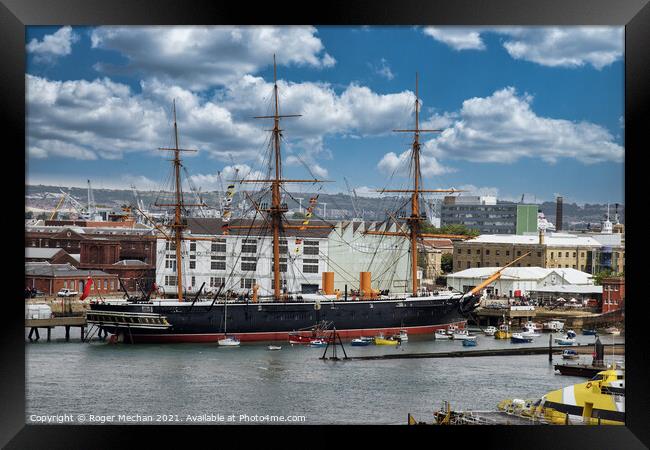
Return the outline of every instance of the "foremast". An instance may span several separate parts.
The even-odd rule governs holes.
[[[184,237],[183,232],[187,227],[182,218],[182,210],[188,207],[205,207],[205,204],[189,204],[184,202],[182,190],[180,170],[182,166],[180,155],[181,152],[197,152],[197,149],[185,149],[179,147],[179,143],[178,128],[176,114],[175,100],[173,101],[174,140],[175,146],[172,148],[160,147],[159,150],[175,152],[172,161],[174,172],[174,203],[164,203],[160,204],[156,202],[154,206],[163,207],[174,207],[174,222],[169,226],[172,230],[172,235],[165,233],[158,227],[155,227],[163,233],[164,239],[175,243],[175,252],[177,283],[177,297],[180,302],[184,301],[183,288],[182,249],[182,242],[185,240],[195,241],[200,240],[215,240],[211,238]]]
[[[391,190],[383,189],[379,191],[382,193],[411,193],[411,212],[410,216],[402,218],[407,222],[408,230],[404,230],[400,225],[400,231],[395,232],[379,231],[366,231],[366,234],[376,235],[401,236],[409,239],[410,243],[412,287],[412,295],[417,296],[418,288],[417,273],[418,239],[424,237],[458,239],[467,239],[467,236],[457,235],[422,233],[420,231],[420,221],[425,219],[420,215],[420,195],[424,193],[453,193],[462,191],[454,189],[437,189],[433,190],[421,188],[422,183],[420,165],[420,133],[427,132],[440,132],[443,130],[437,129],[421,129],[419,123],[419,110],[420,104],[418,86],[418,75],[416,72],[415,97],[415,125],[414,129],[397,129],[392,131],[401,133],[403,132],[414,133],[414,137],[411,149],[411,155],[413,166],[413,188],[404,190]]]
[[[275,301],[279,301],[282,297],[280,266],[280,233],[284,230],[296,230],[334,228],[330,225],[302,225],[296,226],[282,223],[287,209],[286,205],[281,203],[281,188],[284,183],[310,183],[325,182],[325,180],[311,179],[300,180],[296,179],[282,179],[281,141],[282,131],[280,127],[280,118],[287,118],[300,117],[300,114],[280,114],[277,78],[277,68],[275,54],[273,58],[274,94],[274,114],[270,116],[255,116],[256,119],[273,119],[272,139],[274,156],[274,178],[266,180],[240,180],[239,183],[255,183],[266,182],[271,184],[271,208],[263,209],[249,196],[250,200],[258,212],[266,214],[268,223],[272,229],[273,241],[273,293]],[[230,225],[229,229],[254,229],[264,228],[266,225]]]

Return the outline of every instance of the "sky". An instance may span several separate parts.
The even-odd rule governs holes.
[[[297,114],[301,117],[282,119],[283,175],[289,178],[319,178],[333,181],[319,186],[326,193],[347,192],[346,181],[359,195],[376,196],[376,189],[407,187],[412,133],[393,133],[394,129],[413,128],[417,72],[421,127],[441,131],[421,134],[421,162],[424,188],[457,188],[474,195],[495,195],[504,200],[533,202],[550,201],[561,194],[566,202],[587,203],[624,202],[624,27],[491,27],[321,26],[57,27],[32,26],[26,30],[26,134],[26,183],[85,187],[89,178],[94,188],[163,189],[170,175],[169,153],[157,149],[173,145],[172,101],[176,101],[180,145],[199,152],[182,154],[190,182],[202,191],[219,190],[219,179],[264,177],[271,122],[252,118],[272,113],[273,57],[275,53],[281,114]]]

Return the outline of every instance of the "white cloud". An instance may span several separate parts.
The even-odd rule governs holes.
[[[411,155],[411,150],[407,150],[399,155],[393,152],[386,153],[377,166],[383,173],[390,175],[395,174],[401,176],[408,176],[409,174]],[[456,170],[452,168],[444,166],[432,155],[421,152],[420,157],[420,166],[422,176],[430,176],[453,172]]]
[[[233,180],[257,180],[266,179],[268,175],[254,169],[250,166],[245,164],[226,165],[222,170],[215,173],[207,174],[196,174],[190,176],[192,183],[203,191],[210,190],[219,190],[226,189],[228,185],[233,184]],[[235,183],[238,190],[242,189],[247,190],[259,187],[257,184],[241,184]]]
[[[503,43],[504,47],[513,58],[527,60],[544,66],[557,67],[579,67],[589,64],[598,70],[622,58],[624,42],[623,27],[560,27],[546,28],[529,27],[518,29],[511,29],[504,32],[510,37]]]
[[[258,26],[171,26],[117,27],[107,26],[92,30],[91,39],[92,47],[118,51],[129,60],[126,66],[99,64],[96,69],[109,72],[127,70],[142,74],[146,78],[156,78],[168,84],[174,84],[200,90],[213,86],[221,86],[235,81],[244,75],[254,73],[272,64],[274,53],[279,65],[310,66],[316,68],[327,68],[335,65],[335,59],[325,51],[316,29],[311,26],[284,26],[280,27]]]
[[[464,101],[458,119],[438,136],[426,142],[424,148],[424,154],[438,157],[458,158],[476,162],[511,163],[525,157],[538,158],[553,164],[562,158],[575,159],[586,164],[608,161],[623,162],[625,149],[614,141],[611,133],[601,126],[587,122],[576,122],[539,116],[531,108],[532,99],[530,95],[518,95],[514,88],[509,87],[494,92],[491,96],[484,98],[472,98]]]
[[[391,80],[396,77],[392,71],[390,66],[385,58],[381,58],[379,65],[374,65],[370,64],[371,68],[378,74],[386,79]]]
[[[487,28],[447,27],[425,27],[424,33],[456,50],[482,50],[486,48],[481,35],[495,33],[505,37],[502,44],[506,51],[514,58],[528,61],[550,67],[578,67],[590,65],[599,70],[622,58],[624,45],[623,27],[591,26],[582,27],[509,27]]]
[[[480,36],[482,29],[478,28],[458,27],[454,26],[444,27],[435,27],[432,26],[423,28],[423,32],[434,39],[447,45],[456,50],[485,50],[485,45]]]
[[[36,55],[38,58],[48,60],[56,57],[65,56],[71,54],[72,48],[72,43],[77,42],[79,38],[78,34],[74,33],[70,26],[65,26],[56,31],[55,33],[44,36],[42,41],[38,41],[37,39],[32,39],[27,46],[27,51]]]

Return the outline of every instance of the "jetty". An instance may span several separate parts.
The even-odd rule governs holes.
[[[589,354],[593,352],[594,344],[583,344],[569,347],[555,347],[549,348],[549,346],[537,347],[517,347],[501,349],[495,349],[439,352],[423,353],[400,353],[379,355],[357,356],[349,356],[347,360],[380,360],[403,359],[434,358],[476,357],[495,356],[508,356],[525,355],[546,354],[550,353],[560,355],[563,349],[570,348],[575,349],[580,353]],[[616,343],[613,348],[619,352],[624,352],[624,343]],[[603,344],[607,347],[612,347],[612,344]]]
[[[83,342],[85,338],[85,332],[87,324],[85,316],[73,316],[55,317],[44,319],[25,319],[25,328],[31,328],[28,337],[30,342],[40,340],[39,329],[45,328],[47,331],[47,341],[50,342],[51,338],[51,330],[56,327],[61,326],[65,327],[65,338],[68,342],[70,338],[70,327],[76,327],[80,329],[80,337]]]

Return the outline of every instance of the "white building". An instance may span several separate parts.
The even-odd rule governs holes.
[[[570,268],[513,267],[504,269],[499,279],[486,288],[487,293],[499,296],[505,295],[511,298],[518,289],[522,295],[548,287],[561,286],[578,286],[593,287],[593,275]],[[451,274],[447,276],[447,283],[449,287],[462,292],[466,292],[481,283],[495,273],[500,267],[482,267],[480,268],[472,268]]]
[[[397,231],[396,225],[378,225],[373,222],[350,221],[339,222],[331,229],[293,230],[282,238],[280,248],[281,255],[280,266],[283,287],[289,292],[310,293],[322,289],[322,272],[329,271],[334,273],[335,288],[343,292],[346,286],[350,290],[359,288],[360,272],[371,272],[371,286],[376,289],[388,289],[392,292],[404,292],[410,288],[410,272],[409,241],[399,236],[364,235],[365,230],[388,231]],[[211,240],[183,241],[183,285],[188,295],[195,294],[205,281],[204,291],[215,293],[224,282],[224,289],[239,293],[251,292],[253,284],[259,285],[259,296],[273,295],[273,254],[272,235],[270,229],[230,229],[228,236],[222,233],[222,220],[211,218],[188,218],[188,229],[186,235]],[[160,237],[157,241],[157,257],[156,282],[167,294],[176,292],[176,256],[174,243]],[[231,225],[251,224],[250,220],[232,220]],[[265,223],[258,219],[256,225]],[[297,225],[302,221],[291,221]]]

